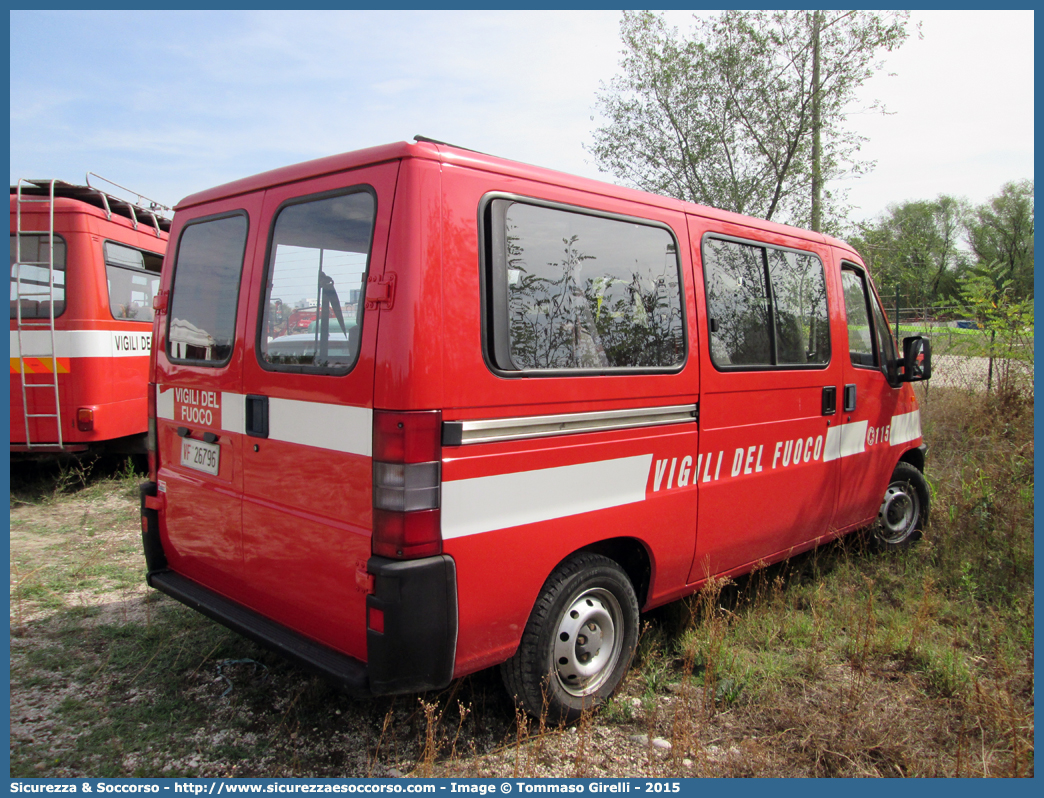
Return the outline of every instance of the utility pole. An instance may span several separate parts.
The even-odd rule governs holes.
[[[812,12],[813,62],[812,85],[812,187],[811,210],[811,229],[815,232],[821,232],[822,214],[821,120],[820,83],[820,32],[823,12],[817,10]]]

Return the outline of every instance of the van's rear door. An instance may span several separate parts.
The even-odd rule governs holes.
[[[263,211],[266,240],[257,249],[247,313],[247,351],[244,358],[243,548],[251,607],[349,655],[366,660],[365,563],[370,555],[372,516],[371,464],[373,380],[379,307],[366,308],[367,279],[382,275],[398,167],[396,161],[271,188],[266,192]],[[313,319],[307,325],[289,324],[292,312],[307,309],[294,317]]]
[[[242,547],[240,543],[241,437],[237,430],[242,409],[242,349],[236,345],[237,335],[242,335],[245,293],[239,289],[254,248],[262,195],[246,194],[179,212],[172,231],[173,253],[167,310],[159,326],[155,373],[156,389],[159,490],[167,495],[163,545],[167,560],[175,571],[227,596],[236,597],[242,577]]]
[[[255,246],[262,194],[249,194],[179,211],[175,223],[165,288],[170,292],[166,312],[159,322],[155,368],[159,490],[167,495],[163,544],[168,563],[177,572],[227,596],[237,598],[242,577],[242,552],[240,534],[242,375],[242,347],[235,345],[243,330],[245,305],[240,287]]]

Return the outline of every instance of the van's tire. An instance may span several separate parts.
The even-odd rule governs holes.
[[[580,718],[582,712],[603,704],[619,685],[627,671],[637,645],[639,611],[635,591],[628,577],[616,562],[604,556],[582,551],[564,561],[547,579],[529,618],[516,654],[500,667],[504,684],[519,706],[535,718],[543,716],[551,723],[572,722]]]
[[[920,539],[928,519],[929,507],[929,489],[922,472],[909,463],[900,462],[895,469],[882,501],[877,522],[873,528],[872,540],[875,546],[882,550],[898,550],[905,549]]]

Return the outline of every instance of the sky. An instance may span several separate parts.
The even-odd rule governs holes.
[[[57,178],[80,184],[91,171],[168,206],[197,191],[288,164],[422,135],[511,159],[610,182],[586,149],[601,119],[596,108],[596,93],[617,73],[621,49],[618,11],[435,11],[197,12],[11,11],[11,178]],[[931,11],[912,14],[921,27],[901,49],[884,57],[884,68],[864,85],[851,125],[869,139],[860,156],[877,164],[867,176],[845,182],[854,221],[878,217],[890,204],[951,194],[980,204],[999,192],[1004,183],[1034,177],[1034,17],[1032,11]],[[667,18],[683,32],[691,28],[691,12],[670,11]],[[889,115],[864,113],[874,99],[883,103]]]

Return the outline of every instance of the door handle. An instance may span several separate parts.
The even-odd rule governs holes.
[[[269,433],[269,406],[268,397],[263,395],[247,395],[245,405],[245,431],[248,436],[267,438]]]
[[[834,415],[836,412],[836,401],[837,393],[836,386],[824,386],[822,393],[822,415]]]
[[[213,443],[217,442],[219,436],[215,433],[210,431],[205,431],[202,435],[202,440],[208,443]],[[183,426],[179,426],[176,431],[177,435],[182,438],[192,438],[191,430],[188,428]]]
[[[857,386],[854,384],[846,384],[844,390],[844,412],[852,412],[856,409],[857,399]]]

